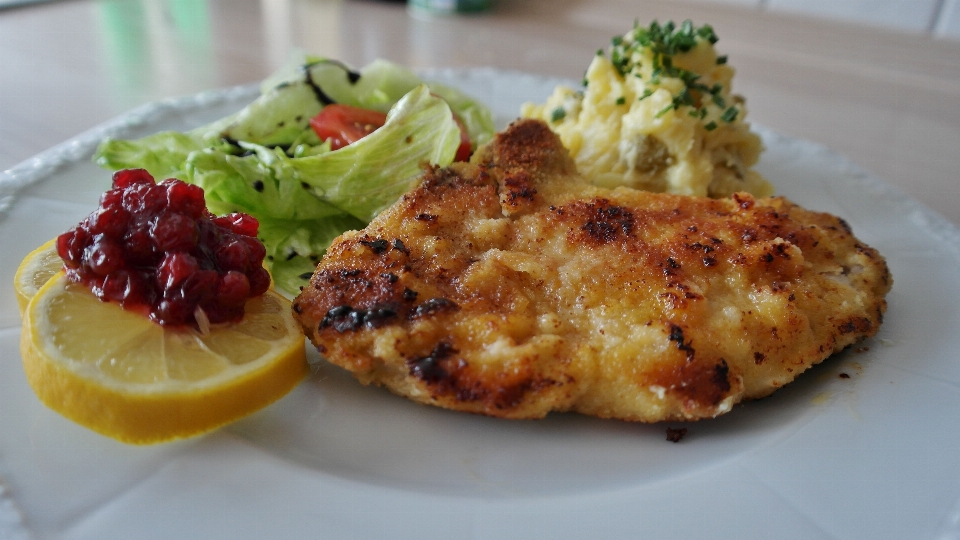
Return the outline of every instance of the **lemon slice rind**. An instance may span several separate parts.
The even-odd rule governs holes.
[[[31,252],[22,260],[17,269],[14,278],[14,288],[19,309],[22,316],[30,300],[44,283],[59,272],[62,266],[62,261],[56,251],[56,239],[52,239]]]

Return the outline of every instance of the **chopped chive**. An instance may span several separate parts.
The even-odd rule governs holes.
[[[557,107],[552,111],[551,116],[551,121],[555,123],[560,121],[564,119],[566,115],[565,109],[561,107]]]
[[[708,122],[710,123],[705,124],[704,128],[708,131],[712,131],[717,128],[717,126],[716,122],[712,121]]]
[[[702,38],[708,41],[709,43],[714,44],[719,40],[710,25],[704,25],[697,30],[697,34]]]
[[[680,79],[683,83],[682,89],[672,97],[671,104],[657,113],[659,118],[671,108],[675,110],[682,106],[693,107],[688,113],[691,117],[705,118],[707,111],[699,103],[700,97],[709,94],[712,102],[725,111],[720,117],[735,119],[738,111],[730,111],[722,94],[723,87],[718,83],[708,86],[701,82],[701,75],[678,67],[674,56],[692,50],[702,42],[715,43],[719,40],[711,25],[694,26],[693,21],[685,20],[679,24],[669,21],[662,23],[655,20],[645,27],[635,20],[633,30],[624,36],[616,36],[611,39],[610,58],[615,69],[623,76],[631,73],[651,86],[659,85],[664,77]],[[650,51],[650,74],[647,78],[640,72],[641,64],[636,59],[641,48]],[[716,56],[716,65],[727,64],[727,56]],[[654,91],[645,89],[639,100],[649,97]],[[616,98],[617,105],[625,104],[625,98]],[[604,55],[601,49],[597,54]]]
[[[626,101],[625,97],[621,97],[623,96],[620,97],[616,99],[616,104],[619,105],[624,105]]]
[[[735,121],[737,117],[739,111],[735,107],[731,106],[724,111],[721,116],[721,120],[729,123]]]
[[[698,83],[692,83],[687,86],[691,89],[704,93],[709,93],[709,88],[702,84]]]
[[[671,110],[675,107],[671,102],[671,104],[665,107],[658,112],[655,116],[655,118],[659,118],[666,114],[666,113]]]

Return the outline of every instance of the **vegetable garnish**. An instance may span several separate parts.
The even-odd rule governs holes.
[[[345,230],[361,228],[380,210],[393,202],[416,182],[423,162],[446,166],[456,159],[465,159],[473,148],[489,139],[494,130],[492,115],[486,108],[455,89],[432,83],[425,85],[412,71],[385,61],[376,61],[357,72],[336,61],[309,57],[300,59],[263,82],[261,96],[244,109],[228,117],[186,133],[162,132],[135,141],[107,140],[99,148],[94,159],[102,166],[115,169],[142,167],[158,178],[175,177],[203,188],[210,210],[215,213],[245,212],[260,221],[259,237],[267,248],[266,263],[278,288],[294,294],[304,284],[331,241]],[[341,104],[386,115],[383,125],[351,143],[335,148],[333,140],[323,141],[310,123],[323,109]]]

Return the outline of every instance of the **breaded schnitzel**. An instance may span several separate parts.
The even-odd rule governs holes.
[[[346,233],[333,244],[293,306],[307,335],[327,360],[352,372],[364,384],[375,383],[416,401],[452,409],[508,418],[539,418],[552,411],[573,411],[605,417],[647,422],[707,418],[729,411],[735,402],[768,395],[811,366],[879,329],[891,280],[884,258],[854,237],[845,222],[833,216],[805,210],[782,198],[756,199],[743,193],[721,200],[596,187],[581,179],[560,140],[540,121],[526,120],[514,123],[475,155],[470,164],[427,170],[421,185],[380,215],[364,230]]]

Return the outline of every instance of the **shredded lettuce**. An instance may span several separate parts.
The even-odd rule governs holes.
[[[264,82],[260,97],[237,113],[188,132],[162,132],[134,141],[108,139],[101,144],[93,158],[100,165],[111,169],[144,168],[157,178],[175,177],[202,187],[210,210],[219,214],[242,211],[260,220],[260,237],[267,248],[267,263],[277,287],[293,295],[302,286],[331,242],[344,231],[361,227],[416,184],[424,162],[444,166],[452,163],[461,137],[454,112],[469,132],[473,144],[482,144],[495,132],[491,113],[483,106],[457,90],[422,82],[412,71],[385,61],[376,61],[357,72],[336,61],[303,56]],[[315,135],[308,122],[328,103],[340,103],[387,112],[386,124],[366,137],[335,152]]]

